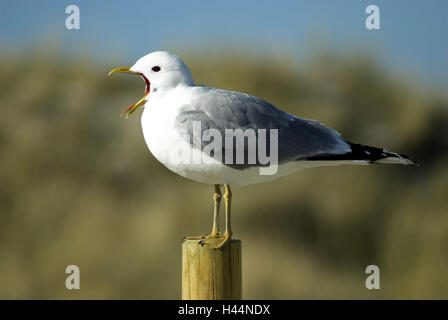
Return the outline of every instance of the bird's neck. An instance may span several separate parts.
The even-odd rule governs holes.
[[[164,104],[168,101],[171,101],[171,105],[176,104],[179,102],[184,101],[184,98],[186,98],[186,95],[193,86],[188,85],[183,83],[180,83],[176,86],[154,88],[148,96],[147,101],[145,105],[145,109],[149,107],[155,108],[160,105]]]

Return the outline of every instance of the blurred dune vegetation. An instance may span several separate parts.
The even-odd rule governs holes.
[[[394,74],[370,56],[346,56],[322,51],[299,62],[290,57],[259,57],[244,53],[231,52],[206,56],[192,53],[183,56],[197,83],[245,92],[264,98],[280,108],[299,116],[317,119],[341,132],[349,140],[382,147],[412,156],[422,166],[343,166],[304,170],[271,183],[234,189],[233,226],[235,237],[243,240],[243,295],[245,299],[448,298],[448,104],[445,98],[418,85],[419,81],[402,74]],[[144,84],[139,78],[124,75],[107,78],[107,71],[114,67],[128,65],[131,61],[110,61],[99,63],[87,57],[67,63],[55,52],[32,56],[1,54],[0,89],[1,118],[0,137],[0,298],[75,299],[179,299],[181,290],[181,240],[183,236],[204,234],[210,231],[212,215],[212,187],[189,181],[172,173],[150,155],[141,133],[139,112],[125,121],[118,116],[123,108],[135,102],[143,95]],[[68,291],[65,287],[65,267],[71,264],[79,265],[81,272],[81,291]],[[371,264],[379,265],[381,272],[381,290],[367,290],[365,268]]]

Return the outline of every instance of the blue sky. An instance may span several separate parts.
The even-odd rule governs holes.
[[[97,0],[39,0],[0,0],[0,50],[15,51],[31,50],[40,46],[54,45],[59,48],[69,57],[85,51],[99,59],[125,58],[130,63],[148,52],[160,49],[182,51],[218,51],[216,48],[243,47],[251,51],[267,53],[274,55],[277,51],[299,57],[304,56],[317,40],[324,41],[325,45],[335,50],[375,52],[379,59],[398,71],[403,70],[419,76],[429,83],[437,83],[448,88],[448,0],[389,0],[385,1],[343,0],[269,1],[262,0],[238,1],[231,0],[221,1],[189,0],[180,1],[122,0],[115,1]],[[81,12],[81,29],[72,31],[65,30],[65,7],[70,4],[78,5]],[[365,9],[368,4],[378,5],[381,11],[381,30],[366,30],[364,23],[366,16]]]

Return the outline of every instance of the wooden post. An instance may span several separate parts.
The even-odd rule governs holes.
[[[200,240],[187,238],[183,241],[182,248],[182,300],[237,300],[242,299],[242,279],[241,256],[241,240],[231,240],[228,244],[221,248],[217,249],[213,249],[207,244],[200,244]]]

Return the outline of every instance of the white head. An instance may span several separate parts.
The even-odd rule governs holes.
[[[195,84],[188,68],[178,56],[165,51],[155,51],[144,56],[137,61],[132,67],[118,68],[114,69],[109,72],[109,75],[116,72],[123,72],[140,75],[145,80],[146,86],[146,92],[144,97],[135,104],[129,107],[122,112],[122,115],[126,114],[126,118],[147,101],[150,92],[160,92],[174,88],[178,86],[191,86]]]

